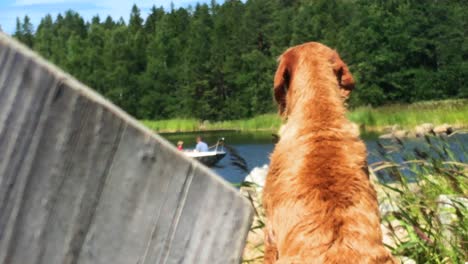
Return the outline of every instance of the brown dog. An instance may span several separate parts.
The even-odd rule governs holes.
[[[274,81],[275,98],[279,105],[279,110],[285,121],[280,137],[271,158],[270,170],[266,180],[263,196],[263,204],[266,210],[265,263],[298,264],[309,263],[397,263],[383,245],[376,193],[369,180],[366,164],[366,147],[353,130],[353,125],[345,118],[344,100],[354,86],[354,81],[347,67],[335,51],[321,44],[312,42],[288,49],[281,57]]]

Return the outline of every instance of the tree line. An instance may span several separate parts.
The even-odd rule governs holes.
[[[86,22],[78,13],[71,10],[54,17],[46,15],[35,29],[27,16],[17,20],[15,37],[105,96],[131,114],[141,119],[163,119],[179,117],[192,117],[204,120],[223,120],[244,118],[276,110],[272,95],[272,81],[277,57],[288,47],[310,41],[318,41],[336,49],[349,66],[358,84],[350,102],[351,106],[368,105],[376,106],[396,102],[407,103],[424,100],[468,97],[468,68],[467,15],[468,5],[465,0],[334,0],[248,0],[244,3],[238,0],[226,0],[222,5],[213,0],[210,4],[198,4],[193,7],[166,10],[154,6],[145,20],[135,4],[131,10],[128,24],[121,18],[116,21],[109,16],[102,20],[98,15]]]

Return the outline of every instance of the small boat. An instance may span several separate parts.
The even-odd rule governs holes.
[[[199,161],[207,166],[212,166],[216,164],[219,161],[226,156],[226,152],[224,151],[214,151],[202,152],[188,151],[184,151],[185,155],[186,155],[195,159]]]
[[[220,138],[214,147],[210,147],[211,150],[205,152],[189,151],[184,151],[184,154],[197,160],[207,166],[213,166],[222,159],[226,156],[226,151],[225,153],[223,145],[224,143],[224,138]]]

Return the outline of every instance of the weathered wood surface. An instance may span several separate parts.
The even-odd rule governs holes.
[[[200,164],[184,157],[166,142],[100,96],[0,32],[0,263],[11,264],[44,263],[133,263],[239,263],[251,219],[252,212],[248,203],[232,188]]]

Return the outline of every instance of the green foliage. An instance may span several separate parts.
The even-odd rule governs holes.
[[[278,129],[281,125],[281,121],[277,114],[264,114],[252,118],[246,119],[225,121],[215,122],[207,126],[207,128],[216,130],[221,129],[247,130],[271,130],[273,131]]]
[[[468,127],[468,99],[459,99],[457,100],[431,101],[420,102],[412,104],[396,104],[373,108],[374,107],[358,107],[352,110],[348,114],[348,118],[360,126],[364,132],[381,131],[387,127],[397,125],[402,128],[412,130],[418,125],[425,123],[432,123],[435,125],[441,125],[447,123],[454,126],[463,127]],[[148,126],[159,132],[179,131],[213,130],[262,130],[277,131],[280,127],[282,122],[277,113],[270,113],[242,119],[210,122],[195,121],[198,119],[190,119],[193,125],[185,126],[186,119],[172,119],[157,121],[161,124],[170,123],[175,124],[171,127],[150,125]],[[146,125],[154,121],[144,121]],[[180,121],[183,124],[176,124]],[[189,128],[186,130],[182,128],[187,127]]]
[[[159,121],[147,120],[143,120],[141,121],[144,125],[153,130],[158,131],[167,131],[171,132],[188,131],[195,131],[199,129],[200,125],[199,121],[194,119],[172,119],[170,120],[163,120]]]
[[[29,47],[32,48],[33,46],[34,41],[33,30],[33,26],[30,21],[30,18],[26,15],[24,18],[22,24],[19,18],[16,19],[16,29],[14,35],[17,38]]]
[[[149,128],[159,132],[182,132],[208,130],[269,130],[273,131],[278,129],[281,124],[280,118],[275,114],[264,114],[252,118],[226,121],[208,122],[203,122],[196,119],[185,119],[177,118],[165,120],[141,120],[141,122]]]
[[[460,99],[458,100],[432,101],[428,101],[411,104],[394,104],[375,108],[371,107],[358,107],[349,112],[348,117],[351,121],[363,126],[367,129],[380,130],[387,126],[398,125],[403,128],[412,129],[416,126],[425,123],[432,123],[436,125],[440,125],[446,123],[453,125],[464,126],[468,124],[468,99]]]
[[[401,152],[403,161],[396,162],[394,156],[390,153],[395,149],[406,149],[409,144],[401,142],[395,146],[386,145],[378,152],[383,153],[383,161],[379,162],[377,167],[370,165],[374,172],[390,175],[395,182],[381,185],[379,188],[383,194],[384,200],[394,209],[383,216],[383,223],[388,226],[395,243],[391,249],[395,255],[406,256],[414,260],[418,263],[464,263],[468,257],[468,198],[468,166],[467,161],[468,153],[461,143],[441,137],[426,137],[426,142],[409,147],[409,152]]]
[[[137,118],[156,120],[187,117],[205,120],[232,120],[248,118],[270,112],[275,108],[272,98],[272,81],[277,58],[287,47],[309,41],[319,41],[337,49],[352,71],[357,81],[357,88],[350,101],[351,106],[377,106],[390,103],[407,103],[425,100],[468,97],[468,49],[466,44],[467,6],[466,1],[436,1],[318,0],[314,1],[292,0],[231,0],[218,4],[213,0],[210,5],[198,4],[194,7],[165,10],[153,7],[146,19],[142,17],[139,9],[135,4],[129,12],[128,25],[124,20],[114,21],[110,16],[102,20],[97,16],[87,23],[78,13],[69,10],[53,19],[49,14],[42,19],[35,32],[28,16],[18,20],[14,36],[107,97]]]

